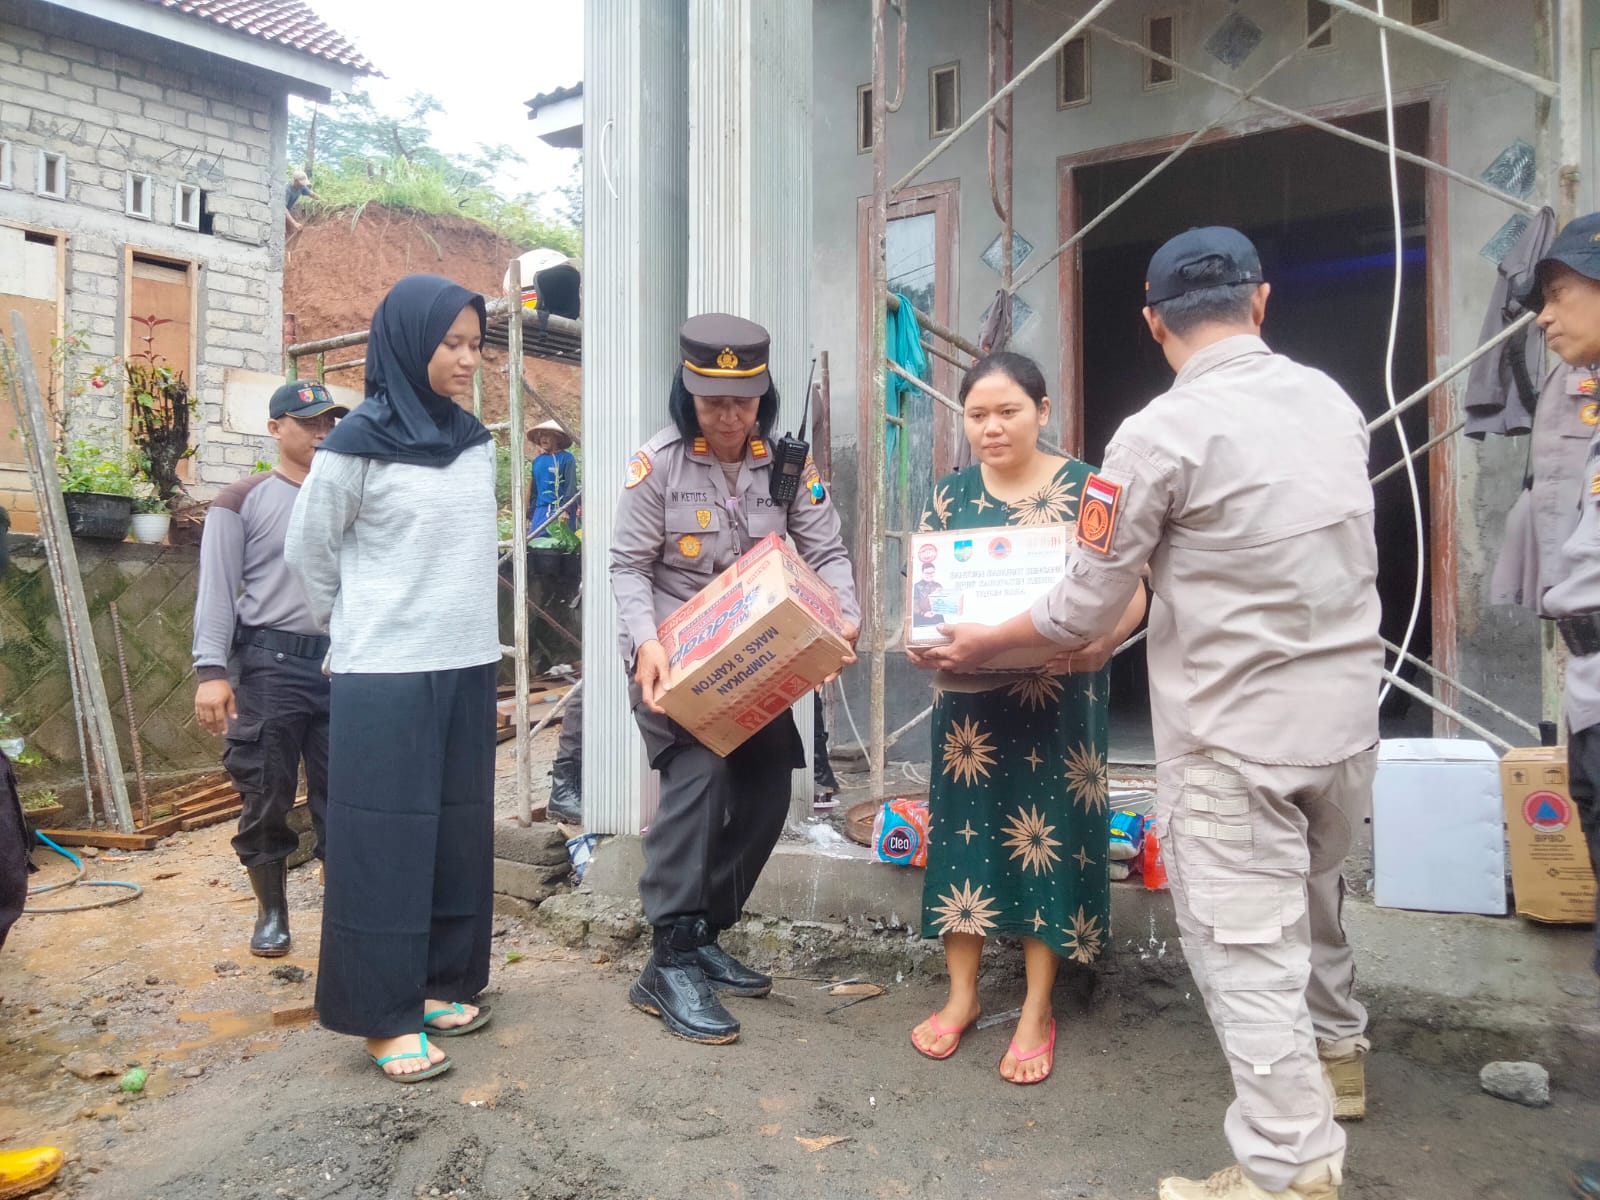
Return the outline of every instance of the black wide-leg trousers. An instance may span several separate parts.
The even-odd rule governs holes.
[[[332,681],[325,899],[316,999],[319,1021],[331,1031],[370,1038],[396,1037],[420,1031],[424,998],[468,1002],[488,984],[492,923],[492,838],[495,735],[495,663],[463,669],[403,674],[336,674]]]

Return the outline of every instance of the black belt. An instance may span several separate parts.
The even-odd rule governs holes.
[[[1575,656],[1582,657],[1600,653],[1600,611],[1556,618],[1555,623],[1570,652]]]
[[[328,652],[330,645],[329,637],[317,635],[302,635],[276,629],[241,627],[237,640],[241,644],[255,646],[291,656],[321,660]]]

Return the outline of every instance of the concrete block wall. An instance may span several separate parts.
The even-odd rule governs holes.
[[[0,220],[66,236],[65,328],[87,334],[87,349],[70,368],[80,382],[72,402],[72,429],[125,440],[126,419],[118,389],[84,390],[80,380],[95,365],[139,349],[127,330],[127,248],[196,264],[193,386],[201,404],[194,422],[193,496],[206,499],[271,452],[267,440],[223,432],[223,373],[230,367],[276,372],[282,363],[283,161],[287,126],[286,93],[273,78],[168,42],[41,5],[7,7],[0,15],[0,137],[12,144],[13,187],[0,190]],[[208,235],[172,224],[178,184],[200,186],[213,227]],[[37,196],[35,180],[40,150],[66,156],[67,184],[63,200]],[[129,171],[151,176],[154,190],[149,221],[124,214],[124,186]],[[23,512],[32,507],[13,493],[28,490],[25,474],[8,470],[0,479],[0,503],[13,499]]]

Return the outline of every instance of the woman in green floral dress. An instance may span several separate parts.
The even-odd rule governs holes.
[[[1135,629],[1145,612],[1142,588],[1111,637],[1029,672],[936,675],[929,835],[922,918],[924,936],[943,937],[950,985],[946,1006],[912,1031],[913,1046],[929,1058],[948,1058],[980,1013],[976,982],[984,939],[993,933],[1022,936],[1028,989],[1014,1037],[998,1068],[1003,1078],[1018,1084],[1040,1083],[1053,1067],[1055,1035],[1051,993],[1060,956],[1093,964],[1107,945],[1109,915],[1107,741],[1108,662],[1112,649]],[[1051,411],[1042,373],[1026,356],[1001,351],[975,362],[960,386],[964,430],[978,464],[938,482],[921,528],[927,530],[1074,523],[1088,464],[1046,453],[1037,444]]]

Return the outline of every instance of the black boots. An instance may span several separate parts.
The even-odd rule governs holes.
[[[283,860],[249,867],[248,872],[252,888],[258,901],[258,916],[249,947],[250,954],[261,957],[281,957],[288,953],[291,945],[286,892],[287,865]]]
[[[552,821],[574,824],[582,823],[581,760],[557,760],[552,763],[552,780],[551,791],[547,806],[547,817]]]
[[[753,969],[740,962],[722,948],[714,938],[698,947],[696,953],[704,975],[716,991],[736,996],[753,997],[766,997],[772,990],[772,978]]]
[[[708,1044],[726,1044],[737,1040],[740,1024],[720,1003],[701,964],[699,953],[713,938],[703,918],[680,918],[669,925],[654,927],[652,955],[640,977],[630,988],[630,1002],[642,1011],[661,1018],[671,1032],[690,1041]]]

